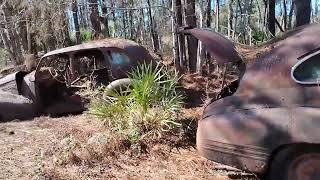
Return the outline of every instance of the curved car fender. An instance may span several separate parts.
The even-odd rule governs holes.
[[[35,105],[33,104],[32,100],[29,99],[20,95],[16,95],[8,92],[0,91],[0,122],[13,120],[16,119],[27,119],[32,118],[37,114]]]

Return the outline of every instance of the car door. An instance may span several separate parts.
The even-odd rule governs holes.
[[[320,50],[316,50],[301,57],[297,63],[292,67],[291,74],[292,79],[297,85],[301,90],[300,96],[305,97],[303,102],[292,107],[291,109],[293,116],[293,120],[292,135],[297,142],[320,143],[320,136],[319,132],[320,126]]]

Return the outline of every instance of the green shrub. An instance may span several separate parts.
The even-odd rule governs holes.
[[[182,104],[182,96],[177,91],[177,75],[167,70],[162,66],[151,67],[153,65],[142,64],[129,75],[132,84],[124,90],[116,91],[110,91],[105,88],[104,87],[103,94],[93,100],[90,106],[90,112],[104,120],[105,124],[111,128],[114,132],[124,134],[125,134],[131,142],[136,142],[142,138],[148,137],[161,136],[163,132],[169,131],[180,125],[175,121]]]
[[[252,42],[253,41],[252,43],[257,44],[261,43],[267,40],[268,40],[268,38],[265,32],[254,29],[252,32],[252,40],[253,38]]]
[[[82,28],[80,30],[80,38],[81,42],[87,42],[92,40],[92,31],[90,29]],[[76,36],[75,32],[71,34],[71,37],[72,45],[75,45],[76,43]]]
[[[88,29],[81,29],[80,32],[80,36],[81,42],[87,42],[91,40],[92,40],[92,31]]]

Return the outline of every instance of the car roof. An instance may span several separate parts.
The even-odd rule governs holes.
[[[117,48],[122,49],[128,53],[130,57],[141,57],[145,58],[150,59],[150,55],[147,50],[138,44],[133,41],[125,39],[115,38],[106,38],[108,39],[97,40],[77,45],[59,49],[46,53],[41,59],[51,56],[55,55],[68,54],[83,50],[95,49],[108,48]]]

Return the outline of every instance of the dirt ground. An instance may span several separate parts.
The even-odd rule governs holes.
[[[192,146],[185,148],[172,148],[168,146],[159,144],[152,147],[150,152],[144,155],[137,157],[133,157],[125,153],[116,157],[108,156],[99,161],[93,161],[89,163],[78,163],[58,164],[59,158],[56,153],[60,151],[61,144],[67,136],[72,136],[79,139],[92,136],[97,133],[103,132],[104,128],[98,120],[88,115],[82,115],[54,119],[47,117],[42,117],[29,121],[4,123],[0,124],[0,179],[211,179],[224,180],[233,178],[236,179],[241,179],[245,178],[254,179],[254,176],[246,174],[225,166],[207,160],[197,155],[196,151]]]

